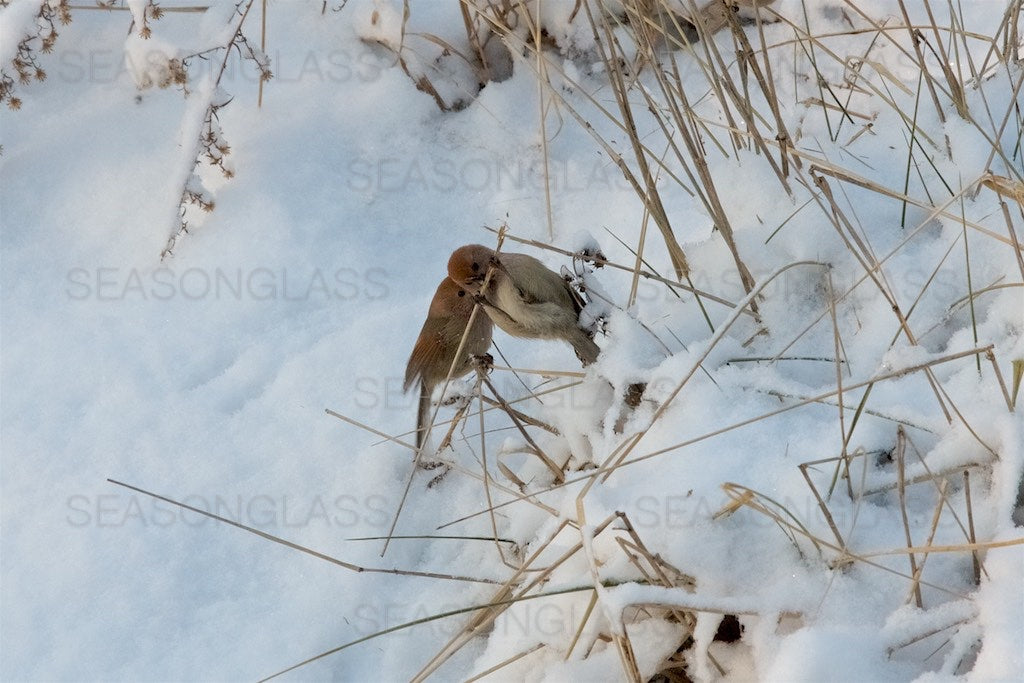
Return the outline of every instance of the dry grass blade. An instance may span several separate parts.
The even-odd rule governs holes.
[[[501,582],[492,579],[469,577],[447,574],[390,568],[376,568],[362,566],[346,562],[244,524],[181,502],[120,481],[107,478],[108,482],[203,516],[224,523],[262,538],[309,555],[357,573],[377,573],[474,583],[497,584]]]
[[[511,372],[522,375],[534,375],[548,378],[555,377],[582,378],[586,377],[586,372],[548,369],[515,368],[506,366],[495,366],[491,369],[498,371],[504,371]]]
[[[628,541],[620,537],[615,538],[619,544],[629,556],[630,560],[652,584],[661,585],[668,587],[680,587],[692,591],[696,585],[696,579],[669,565],[665,560],[651,552],[643,542],[626,514],[621,512],[617,513],[623,529],[632,540]],[[650,568],[650,573],[637,562],[633,551],[645,560]]]
[[[943,478],[956,473],[966,468],[985,468],[989,463],[979,463],[969,462],[949,466],[933,471],[929,470],[924,473],[911,477],[905,481],[905,486],[909,486],[925,482],[933,481],[937,481]],[[861,491],[860,495],[864,497],[883,493],[897,489],[899,485],[898,479],[883,484],[879,484]]]
[[[913,578],[911,593],[918,595],[920,594],[920,587],[919,582],[929,555],[928,549],[933,545],[934,538],[936,534],[944,505],[948,503],[946,496],[946,491],[948,484],[948,480],[944,479],[939,483],[939,500],[936,505],[933,515],[931,527],[928,537],[925,544],[926,549],[920,563],[912,574]],[[908,543],[908,548],[913,548],[912,544]],[[913,553],[909,553],[912,558]]]
[[[1016,389],[1019,385],[1019,378],[1015,387],[1013,398],[1007,388],[1004,378],[995,357],[994,353],[991,351],[985,355],[992,365],[995,377],[1000,388],[1010,414],[1014,412],[1015,404]]]
[[[533,43],[538,73],[537,86],[541,151],[544,169],[544,189],[545,211],[548,227],[548,233],[549,239],[554,240],[554,222],[552,204],[552,185],[550,173],[547,124],[548,104],[546,97],[550,84],[550,79],[546,69],[547,60],[543,59],[542,44],[542,31],[540,19],[540,7],[538,3],[535,8],[538,16],[534,17],[533,8],[527,7],[525,13]],[[555,100],[551,99],[549,103],[554,104]]]
[[[910,125],[907,155],[907,160],[904,177],[903,194],[909,194],[910,180],[911,176],[910,172],[914,159],[914,146],[917,141],[918,124],[917,126],[921,87],[923,80],[923,71],[919,76],[912,117]],[[901,220],[900,224],[904,229],[906,226],[907,202],[902,202]]]
[[[480,400],[487,405],[498,408],[510,414],[514,415],[520,421],[526,424],[540,428],[547,432],[556,436],[560,435],[558,429],[536,418],[515,409],[507,402],[500,402],[485,396],[481,395]]]
[[[807,484],[811,490],[828,524],[840,547],[845,547],[846,543],[843,538],[824,499],[823,499],[813,481],[808,473],[808,468],[812,463],[801,463],[798,467]],[[844,452],[837,462],[846,463],[848,469],[849,456]]]
[[[591,594],[589,601],[579,625],[567,648],[563,660],[568,661],[578,642],[590,618],[597,603],[598,598],[598,594],[595,589]]]
[[[848,447],[857,419],[859,419],[861,405],[848,432],[845,427],[845,411],[841,359],[845,354],[835,306],[835,293],[831,269],[827,274],[829,310],[833,330],[834,366],[836,379],[839,429],[841,440],[841,456],[844,462],[845,476],[849,494],[852,499],[852,485],[850,476]]]
[[[1015,407],[1016,401],[1024,376],[1024,359],[1012,359],[1013,377],[1013,385],[1011,401],[1011,408]]]
[[[122,11],[130,11],[129,7],[125,6],[102,4],[98,3],[93,5],[76,5],[66,4],[67,8],[76,12],[81,11],[101,11],[105,12]],[[194,6],[160,7],[161,13],[204,13],[209,9],[209,5],[192,5]]]
[[[953,545],[929,545],[904,548],[899,548],[861,553],[857,558],[861,559],[901,555],[911,553],[919,554],[952,553],[963,553],[988,550],[1000,548],[1006,548],[1024,545],[1024,537],[995,541],[968,543]],[[922,581],[921,585],[935,586]]]
[[[1006,177],[988,173],[980,181],[981,185],[991,190],[1001,196],[1014,201],[1024,206],[1024,182],[1020,181],[1015,181]]]
[[[919,37],[920,33],[916,30],[912,28],[912,23],[903,0],[899,0],[899,6],[904,21],[904,25],[910,36],[910,41],[912,44],[915,52],[917,64],[921,65],[921,72],[924,76],[936,113],[942,123],[946,121],[945,114],[942,106],[939,101],[935,85],[934,80],[924,67],[925,59],[920,43]]]
[[[779,157],[781,180],[789,177],[789,146],[791,141],[778,99],[771,63],[768,53],[761,17],[755,8],[756,21],[761,47],[760,51],[763,61],[763,71],[756,52],[752,47],[734,15],[729,12],[730,26],[736,39],[740,42],[743,48],[743,54],[754,73],[760,88],[773,114],[777,131],[775,138],[779,145]],[[792,191],[783,183],[791,196]]]
[[[471,683],[485,678],[545,647],[545,643],[539,643],[528,649],[516,654],[476,675],[466,679],[465,683]]]
[[[868,415],[892,422],[899,425],[916,429],[926,433],[935,434],[936,430],[911,421],[875,410],[864,407],[862,402],[855,408],[845,404],[844,409],[847,411],[857,411],[862,414]],[[753,390],[762,392],[775,397],[804,401],[808,400],[808,396],[773,390],[755,389]],[[823,405],[838,407],[839,401],[822,400],[817,402]]]
[[[424,452],[424,448],[417,448],[415,453],[412,467],[407,477],[403,492],[393,517],[384,543],[381,552],[381,558],[385,555],[396,528],[402,511],[411,490],[411,486]],[[460,407],[450,425],[448,432],[439,447],[437,452],[443,451],[450,441],[454,431],[468,408],[468,403]],[[437,408],[435,408],[434,415],[430,420],[423,439],[423,445],[427,445],[431,430],[431,425],[436,418]],[[459,359],[458,352],[454,358]],[[466,326],[468,331],[471,326]],[[462,341],[465,341],[465,333]]]
[[[964,470],[963,474],[965,498],[965,505],[967,509],[968,527],[968,538],[971,544],[975,544],[977,541],[975,532],[973,508],[971,497],[970,478],[969,471]],[[980,585],[982,568],[977,550],[972,552],[972,563],[975,585]]]
[[[492,542],[496,540],[499,542],[514,545],[518,544],[515,540],[502,538],[495,539],[490,536],[469,536],[447,535],[438,535],[398,535],[392,536],[393,540],[450,540],[473,541],[483,541]],[[370,536],[366,537],[351,537],[343,539],[346,541],[367,541],[382,540],[386,537],[380,536]]]
[[[886,648],[890,656],[897,650],[907,647],[945,630],[968,623],[977,616],[977,611],[972,601],[963,601],[964,609],[950,610],[950,615],[935,625],[930,619],[927,623],[929,624],[923,631],[914,633],[901,639],[896,643]]]
[[[266,49],[267,17],[267,0],[261,0],[260,42],[260,50],[265,53]],[[258,87],[258,91],[257,108],[262,108],[263,94],[265,79],[260,79]]]
[[[639,270],[639,274],[642,278],[663,284],[674,289],[680,289],[730,308],[736,308],[737,304],[712,293],[665,278],[652,271]],[[573,252],[548,244],[508,234],[506,239],[572,257],[577,255]],[[596,262],[600,266],[607,266],[611,268],[631,273],[635,272],[635,267],[621,264],[602,259]],[[754,313],[744,310],[745,314],[753,317]],[[492,228],[486,228],[491,231],[496,231]]]
[[[590,590],[590,587],[571,587],[565,589],[557,590],[490,603],[486,605],[475,605],[436,614],[400,624],[368,635],[323,652],[261,679],[258,683],[263,683],[359,644],[388,634],[451,617],[469,613],[488,607],[499,605],[509,606],[520,602],[568,594]]]
[[[897,442],[894,454],[894,458],[897,464],[898,490],[901,517],[907,547],[914,547],[910,528],[910,524],[906,506],[905,458],[906,452],[906,434],[900,427],[897,432]],[[917,607],[923,609],[923,604],[920,586],[915,583],[912,593]],[[918,568],[915,554],[908,554],[911,576],[918,576]]]
[[[481,474],[485,497],[488,508],[493,508],[493,502],[490,485],[491,477],[487,462],[487,444],[484,420],[483,402],[481,401],[477,412],[479,420],[480,430],[481,464]],[[493,511],[489,516],[494,543],[502,564],[515,570],[517,567],[506,558],[505,551],[500,542],[496,518]],[[479,376],[483,377],[482,370],[478,367]]]
[[[962,233],[964,248],[964,264],[967,284],[969,308],[973,338],[976,344],[978,339],[978,334],[977,317],[975,307],[973,291],[973,283],[969,244],[970,240],[967,231],[966,226],[962,226]],[[978,375],[981,376],[981,358],[979,355],[976,360]],[[961,215],[964,216],[965,212],[963,198],[961,194]]]

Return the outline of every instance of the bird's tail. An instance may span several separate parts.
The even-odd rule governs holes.
[[[581,329],[577,329],[575,334],[569,340],[573,347],[577,356],[584,366],[590,365],[596,361],[601,348],[595,343],[585,331]]]
[[[430,423],[431,405],[431,397],[432,391],[427,388],[425,384],[421,382],[418,404],[416,438],[416,442],[417,451],[421,450],[426,439],[427,433],[427,429]]]

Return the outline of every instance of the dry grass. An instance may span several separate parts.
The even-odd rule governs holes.
[[[221,130],[218,116],[219,110],[231,102],[231,98],[221,91],[220,84],[233,54],[239,59],[252,61],[259,71],[262,97],[262,84],[272,78],[269,60],[261,48],[255,47],[242,32],[255,0],[240,0],[229,20],[228,38],[223,44],[174,60],[171,70],[177,74],[176,80],[187,95],[193,87],[197,89],[191,96],[201,98],[202,106],[190,110],[201,114],[199,121],[190,121],[187,113],[183,125],[183,131],[199,130],[192,154],[185,163],[185,167],[174,170],[180,179],[181,192],[177,209],[177,224],[172,231],[161,254],[161,260],[171,256],[179,242],[188,233],[197,216],[196,212],[207,213],[214,209],[215,202],[212,194],[203,182],[201,169],[204,165],[217,168],[224,177],[230,179],[234,174],[234,169],[228,158],[230,148]],[[214,71],[213,78],[191,83],[188,74],[192,62],[212,58],[218,60],[219,67]]]
[[[55,3],[42,3],[31,24],[21,27],[23,32],[9,63],[0,63],[0,105],[6,105],[13,110],[19,109],[22,103],[20,98],[15,95],[16,88],[26,86],[33,82],[42,82],[48,77],[42,64],[40,54],[52,53],[58,37],[57,25],[65,26],[71,23],[72,15],[67,0],[60,0]],[[9,3],[5,0],[0,6],[5,7]],[[5,19],[12,21],[9,14]]]
[[[178,188],[176,218],[168,229],[168,240],[160,255],[161,260],[171,256],[178,243],[202,217],[215,208],[215,198],[202,179],[204,167],[215,167],[224,178],[233,178],[234,170],[229,158],[231,150],[220,128],[218,112],[232,100],[219,86],[232,57],[253,62],[260,74],[259,97],[262,103],[263,84],[272,78],[269,60],[264,52],[266,31],[266,2],[263,2],[261,41],[258,48],[249,41],[243,30],[255,0],[239,0],[230,19],[225,41],[196,53],[168,59],[158,70],[160,76],[138,84],[140,88],[178,86],[184,95],[200,98],[202,106],[189,107],[182,125],[182,132],[193,135],[192,155],[169,173]],[[110,0],[99,1],[94,5],[72,5],[66,0],[43,2],[33,25],[18,46],[18,50],[11,64],[0,65],[0,103],[17,110],[22,102],[14,94],[14,85],[46,80],[46,75],[37,53],[51,53],[58,37],[57,24],[70,24],[73,11],[101,10],[107,12],[127,13],[129,8]],[[127,22],[128,33],[147,39],[152,36],[153,25],[167,13],[202,14],[209,8],[205,5],[163,8],[153,0],[148,0],[140,9],[138,21],[133,11]],[[194,64],[211,60],[217,65],[210,80],[196,79],[190,73]],[[155,67],[155,53],[149,53],[146,62],[149,67]],[[115,20],[125,20],[121,13]]]
[[[606,120],[595,126],[576,102],[553,86],[538,96],[544,110],[552,103],[580,125],[619,168],[645,209],[632,264],[600,263],[633,273],[633,302],[639,278],[733,309],[708,343],[713,350],[741,315],[759,319],[758,294],[773,278],[754,281],[723,204],[708,154],[734,156],[742,149],[762,156],[774,172],[780,194],[810,194],[806,202],[836,233],[863,274],[852,285],[838,291],[831,284],[822,310],[796,338],[779,340],[775,362],[825,318],[831,320],[835,388],[817,396],[788,398],[784,407],[648,453],[637,452],[648,430],[623,436],[620,444],[599,467],[489,506],[487,512],[582,483],[576,498],[577,519],[559,526],[559,534],[587,528],[587,495],[625,466],[669,455],[695,443],[814,403],[834,405],[842,450],[836,457],[800,464],[799,469],[831,530],[832,539],[818,537],[796,514],[747,487],[725,483],[735,502],[725,514],[746,506],[770,517],[800,548],[807,544],[836,567],[858,562],[905,578],[909,600],[925,608],[922,585],[947,596],[970,597],[928,580],[928,558],[937,552],[969,554],[979,576],[985,571],[981,551],[997,545],[976,540],[968,469],[984,471],[993,460],[969,462],[933,472],[900,421],[870,407],[871,389],[879,383],[912,375],[923,376],[944,421],[961,425],[989,458],[999,458],[932,370],[936,365],[973,359],[980,374],[985,360],[996,388],[1012,412],[1020,379],[1019,361],[1011,392],[1001,374],[998,350],[982,344],[972,317],[978,347],[863,380],[844,376],[845,341],[839,319],[859,287],[870,287],[889,305],[896,330],[890,347],[902,339],[917,345],[920,325],[911,323],[915,310],[956,245],[954,241],[908,307],[894,291],[888,264],[938,217],[960,224],[964,271],[970,273],[972,239],[996,241],[1013,251],[1024,284],[1024,262],[1014,223],[1021,203],[1020,162],[994,143],[1010,125],[1022,129],[1020,112],[991,110],[982,92],[983,111],[973,111],[968,92],[987,74],[1013,65],[1019,46],[1011,7],[993,37],[967,33],[953,15],[949,25],[940,25],[933,8],[928,6],[928,25],[867,17],[850,1],[844,9],[862,25],[836,35],[813,35],[807,27],[764,7],[753,27],[740,25],[731,12],[716,24],[695,6],[684,20],[668,2],[623,2],[620,14],[611,12],[601,3],[580,2],[579,11],[587,16],[614,105],[608,107],[567,75],[539,36],[538,21],[524,3],[465,1],[463,5],[472,45],[498,35],[521,67],[532,68],[542,86],[555,72]],[[776,79],[790,76],[773,71],[773,54],[788,48],[804,53],[819,78],[819,96],[801,101],[808,117],[818,111],[838,141],[844,127],[860,125],[845,144],[848,148],[872,128],[879,114],[855,111],[850,102],[867,97],[906,125],[906,171],[903,186],[896,189],[801,146],[801,129],[790,130],[785,113],[792,105],[778,102]],[[662,194],[680,191],[698,199],[730,252],[747,297],[735,303],[692,286],[686,254],[677,239]],[[848,499],[859,500],[893,488],[899,493],[893,522],[904,529],[905,547],[886,550],[851,548],[830,509],[831,492],[841,479]],[[1000,172],[960,183],[958,191],[939,173],[932,157],[952,154],[950,142],[921,129],[919,108],[929,102],[940,121],[951,111],[993,143],[990,160],[1001,164]],[[894,451],[898,469],[894,481],[869,488],[854,481],[853,465],[867,466],[867,453],[853,448],[860,419],[868,414],[897,423]],[[869,191],[881,202],[901,202],[906,235],[881,255],[850,211],[844,183]],[[904,112],[890,88],[915,92],[870,56],[882,44],[894,44],[920,66],[914,112]],[[682,52],[699,64],[708,84],[700,100],[715,99],[725,122],[711,120],[697,110],[672,55]],[[964,206],[983,187],[999,195],[1006,232],[967,219]],[[907,514],[907,497],[930,488],[937,498],[925,536],[916,540]],[[656,275],[645,258],[647,217],[658,228],[676,279]],[[420,673],[429,676],[494,615],[495,607],[478,614]],[[594,588],[584,622],[600,611],[602,577],[585,534],[571,552],[585,551]],[[639,675],[631,642],[620,632],[607,633],[622,662],[622,678],[636,681]],[[655,583],[662,578],[648,571],[655,556],[633,532],[616,540],[647,561],[635,581]],[[862,33],[865,51],[850,62],[831,46],[834,39]],[[963,532],[963,544],[936,544],[939,522],[948,514]],[[765,42],[765,21],[781,22],[792,30],[793,40],[771,46]],[[699,360],[657,409],[650,423],[657,424],[698,366]],[[612,124],[628,140],[629,160],[600,130]],[[981,40],[992,46],[982,65],[970,60],[969,43]],[[508,234],[504,238],[574,257],[559,246]],[[891,554],[907,555],[908,573],[874,559]],[[640,114],[653,121],[665,147],[639,130]],[[835,63],[848,68],[845,82],[830,82],[825,75]],[[954,479],[964,492],[966,509],[955,509],[950,494]],[[928,214],[917,225],[906,225],[908,206]],[[538,645],[487,671],[494,672],[545,647]],[[811,474],[812,468],[833,465],[835,470],[823,482]],[[985,290],[968,283],[967,306]],[[496,606],[515,590],[514,580],[493,600]],[[930,54],[942,65],[938,75],[925,64]],[[922,163],[942,185],[930,188]],[[734,49],[726,55],[722,33],[730,34]],[[909,475],[907,453],[914,453],[918,466]],[[911,172],[927,199],[911,190]],[[564,655],[577,649],[582,625]],[[472,515],[441,525],[445,527],[472,519]],[[596,527],[595,535],[607,528],[607,518]]]
[[[599,640],[612,644],[628,681],[681,670],[674,651],[658,672],[641,672],[627,624],[659,619],[678,627],[680,652],[692,646],[698,615],[717,614],[715,605],[702,601],[700,579],[668,564],[658,548],[649,548],[624,513],[589,520],[588,505],[610,478],[641,462],[665,461],[692,445],[808,407],[834,409],[839,452],[798,465],[791,474],[805,482],[825,522],[825,529],[743,482],[721,482],[731,501],[715,519],[748,510],[772,520],[800,552],[837,571],[856,563],[902,579],[909,602],[928,609],[927,593],[970,602],[971,595],[933,579],[929,557],[943,552],[969,556],[977,580],[985,573],[985,553],[1024,541],[979,541],[974,522],[978,490],[1001,454],[946,387],[938,366],[970,364],[1013,413],[1024,370],[1024,359],[1007,357],[978,334],[975,300],[1024,284],[1024,259],[1020,240],[1024,187],[1020,145],[1024,121],[1015,101],[1022,87],[1020,5],[1011,3],[991,37],[967,32],[953,10],[944,21],[926,0],[928,23],[914,25],[902,1],[900,17],[870,17],[852,0],[838,6],[850,30],[815,35],[807,17],[786,17],[762,2],[754,24],[745,24],[713,2],[681,15],[669,0],[622,0],[620,10],[598,0],[580,0],[576,11],[587,20],[606,82],[601,94],[571,76],[535,10],[537,4],[510,0],[460,0],[469,49],[464,54],[434,36],[426,39],[472,64],[481,85],[497,78],[506,59],[537,77],[545,160],[549,115],[577,124],[615,164],[643,209],[644,222],[632,230],[637,242],[621,241],[635,257],[630,265],[592,258],[590,264],[632,274],[631,303],[641,278],[686,301],[713,329],[707,344],[655,409],[646,429],[626,434],[596,467],[576,473],[543,449],[540,438],[564,438],[535,411],[544,396],[573,390],[581,381],[565,381],[508,401],[481,372],[474,411],[467,402],[448,421],[433,421],[447,432],[435,452],[415,456],[445,463],[455,475],[479,482],[486,509],[437,524],[441,530],[487,514],[495,555],[509,571],[485,602],[391,628],[318,654],[274,676],[375,637],[436,619],[463,618],[461,629],[416,673],[417,682],[437,672],[468,643],[484,635],[515,603],[575,592],[587,598],[583,621],[558,656],[586,657]],[[751,417],[709,425],[704,433],[644,450],[653,427],[664,433],[669,410],[712,352],[743,329],[778,350],[772,356],[735,359],[779,365],[826,320],[831,326],[828,342],[810,353],[835,365],[833,386],[809,397],[771,391],[782,406]],[[724,167],[755,154],[770,170],[774,192],[801,203],[771,234],[766,244],[799,212],[808,211],[845,246],[844,263],[859,274],[852,282],[838,286],[827,263],[809,260],[790,263],[757,280],[749,263],[762,263],[763,254],[739,241],[723,199]],[[966,277],[966,296],[947,305],[951,314],[969,306],[975,346],[880,372],[854,374],[846,360],[850,333],[841,321],[856,314],[857,298],[884,301],[893,333],[887,347],[918,344],[943,321],[921,320],[918,307],[942,267],[957,267]],[[693,285],[685,247],[680,243],[667,197],[692,196],[712,222],[746,294],[739,302]],[[872,388],[907,377],[922,378],[935,418],[973,440],[960,462],[933,470],[906,428],[930,436],[934,430],[872,406]],[[820,273],[826,291],[796,336],[781,338],[764,315],[768,284],[790,269]],[[953,117],[991,144],[986,174],[953,182],[939,174],[936,159],[955,162],[953,146],[940,129],[921,129],[926,111],[941,122]],[[930,275],[909,301],[895,290],[893,262],[940,220],[961,228],[939,261],[925,265]],[[834,515],[835,505],[854,506],[896,490],[886,509],[904,541],[894,548],[861,548]],[[882,119],[902,126],[906,149],[897,150],[904,175],[897,188],[858,164],[856,148]],[[484,415],[504,415],[551,478],[534,482],[489,455],[496,449]],[[495,511],[524,503],[534,506],[559,523],[518,555],[501,536]],[[894,471],[888,479],[867,481],[870,454],[857,445],[867,415],[892,422]],[[861,224],[849,191],[900,214],[902,233],[883,248]],[[972,277],[973,252],[979,246],[1009,250],[1020,271],[981,288]],[[630,605],[628,613],[616,613],[606,591],[627,582],[665,589],[665,601]],[[446,111],[455,108],[434,84],[445,75],[412,72],[404,34],[400,45],[390,45],[405,72]],[[783,79],[797,78],[777,66],[793,55],[815,75],[797,102],[779,101]],[[834,143],[850,154],[837,162],[802,132],[811,119],[822,122]],[[984,191],[997,199],[1000,223],[969,219],[965,207]],[[998,76],[1012,82],[1011,106],[996,111],[979,85]],[[873,56],[885,44],[917,68],[913,79],[894,75]],[[586,568],[571,588],[544,592],[544,584],[581,556]],[[481,679],[551,650],[550,643],[536,643],[477,675]],[[652,269],[648,221],[655,225],[675,279]],[[933,512],[923,530],[909,521],[908,500],[930,500]],[[497,242],[514,241],[578,259],[580,254],[501,230]],[[971,620],[969,614],[892,644],[890,652]],[[963,536],[960,543],[938,543],[938,528],[949,518]],[[500,368],[521,375],[578,378],[576,371]],[[333,411],[328,413],[415,452],[409,443]],[[706,82],[698,93],[679,70],[683,59],[699,70]],[[607,573],[609,547],[628,559],[629,572]],[[447,448],[478,454],[480,470],[461,465]],[[575,517],[560,515],[557,495],[574,492]],[[766,23],[783,27],[792,37],[768,44]],[[554,234],[549,182],[543,197],[550,235]],[[838,43],[851,38],[861,41],[855,57],[842,52]],[[459,432],[476,419],[477,449]],[[979,42],[989,48],[979,64],[970,56]],[[554,75],[574,89],[573,97],[552,83]],[[403,496],[416,495],[411,467]],[[388,542],[394,535],[402,504],[394,514]],[[1000,368],[1014,368],[1009,387]],[[1009,134],[1017,147],[998,143]]]

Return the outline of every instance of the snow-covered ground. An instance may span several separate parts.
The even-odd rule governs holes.
[[[722,612],[739,614],[744,638],[709,649],[730,680],[1024,679],[1024,532],[1011,521],[1024,461],[1021,403],[1010,413],[989,359],[958,353],[990,346],[1006,384],[1024,353],[1024,277],[995,191],[972,188],[986,172],[1020,182],[1020,66],[999,66],[965,97],[980,126],[968,125],[946,100],[944,124],[922,88],[916,123],[924,134],[906,192],[924,207],[898,200],[825,175],[860,244],[848,246],[807,187],[794,180],[788,197],[764,155],[732,147],[722,128],[702,127],[710,168],[744,260],[758,284],[798,261],[766,286],[758,307],[761,323],[704,298],[712,330],[692,295],[643,279],[629,307],[632,272],[606,267],[584,275],[608,299],[601,357],[575,387],[516,404],[561,433],[530,429],[535,441],[578,482],[495,511],[498,543],[464,537],[493,535],[487,501],[482,483],[457,469],[428,489],[433,472],[417,471],[395,533],[463,537],[394,539],[382,559],[380,541],[349,540],[386,535],[412,470],[410,450],[326,413],[325,408],[409,441],[416,400],[400,391],[406,361],[451,250],[472,241],[494,246],[493,227],[572,251],[594,238],[610,261],[632,267],[644,224],[646,267],[672,278],[666,245],[617,165],[565,109],[572,105],[636,169],[628,137],[606,114],[618,112],[612,90],[589,50],[594,38],[572,2],[543,1],[552,88],[539,88],[535,55],[515,62],[510,77],[475,92],[472,74],[445,56],[432,73],[441,97],[465,97],[465,109],[444,113],[377,44],[401,34],[402,3],[390,0],[309,3],[269,2],[266,51],[274,74],[257,108],[258,70],[232,53],[220,87],[235,99],[218,111],[235,175],[200,172],[215,205],[161,261],[196,141],[195,105],[224,56],[191,62],[192,91],[136,87],[153,54],[189,53],[221,39],[235,3],[151,20],[152,44],[129,34],[130,13],[76,10],[43,64],[47,80],[18,88],[21,110],[0,113],[2,509],[0,676],[5,680],[225,680],[261,678],[348,642],[424,617],[490,601],[523,560],[543,549],[517,586],[558,564],[534,592],[577,591],[518,603],[437,669],[438,680],[462,680],[528,652],[492,675],[497,680],[616,680],[626,677],[613,636],[626,631],[642,676],[649,677],[683,642],[683,628],[656,610],[636,616],[631,603],[674,605],[697,614],[688,672],[701,681],[722,677],[706,653]],[[829,50],[871,63],[870,90],[840,90],[856,120],[825,119],[807,54],[792,46],[776,48],[773,70],[783,119],[806,161],[790,180],[828,163],[903,194],[909,137],[920,72],[892,42],[866,29],[868,20],[902,22],[897,1],[779,0],[774,9],[823,39]],[[412,678],[468,621],[462,613],[371,639],[291,672],[292,679],[399,680]],[[658,186],[696,287],[734,303],[745,297],[731,254],[701,203],[662,173]],[[944,506],[931,479],[908,486],[905,506],[895,489],[851,498],[842,479],[827,504],[834,531],[799,465],[840,455],[868,380],[878,377],[848,442],[851,490],[875,491],[897,481],[896,455],[905,451],[907,478],[948,471]],[[509,501],[516,487],[496,461],[537,492],[553,481],[503,412],[485,418],[493,504]],[[412,34],[431,33],[469,52],[457,2],[411,3],[409,70],[428,69],[439,46]],[[107,482],[108,477],[138,486],[356,565],[442,574],[443,578],[353,571]],[[621,544],[623,521],[594,532],[616,510],[625,514],[645,548],[696,582],[695,592],[647,584]],[[495,342],[512,367],[579,372],[570,346],[495,333]],[[914,606],[905,528],[916,547],[968,544],[964,468],[969,467],[973,527],[984,571],[977,586],[969,551],[916,553],[923,609]],[[678,51],[679,73],[698,116],[725,123],[697,60]],[[993,0],[956,5],[968,32],[993,36],[1009,3]],[[867,278],[830,310],[829,291],[844,296],[866,272],[853,252],[875,259],[918,344],[910,344],[880,287]],[[474,408],[447,457],[480,473],[480,420]],[[634,90],[639,137],[680,176],[661,131]],[[852,563],[749,506],[732,508],[724,486],[832,545],[846,544]],[[502,250],[532,253],[557,271],[573,259],[505,239]],[[628,464],[605,479],[587,478],[589,464],[610,464],[629,440]],[[528,395],[519,378],[497,368],[492,379],[506,399]],[[807,476],[824,497],[837,464],[809,465]],[[828,83],[842,83],[845,68],[818,48],[818,66]],[[769,45],[793,40],[794,29],[782,22],[762,26]],[[639,408],[624,409],[622,395],[636,381],[648,384]],[[9,28],[32,0],[16,0],[0,12]],[[1024,238],[1021,205],[1007,198],[1009,218]],[[522,374],[531,389],[572,382]],[[967,307],[969,261],[972,291],[999,284]],[[244,33],[259,42],[257,2]],[[907,2],[914,22],[928,23],[923,4]],[[727,60],[736,54],[727,30],[718,41]],[[971,42],[979,65],[989,46]]]

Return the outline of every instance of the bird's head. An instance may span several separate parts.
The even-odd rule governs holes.
[[[428,315],[436,317],[455,317],[468,318],[474,306],[472,297],[464,289],[446,276],[439,285],[431,302]]]
[[[453,252],[448,263],[448,270],[449,278],[465,290],[471,293],[479,293],[495,255],[494,251],[482,245],[474,244],[460,247]]]

